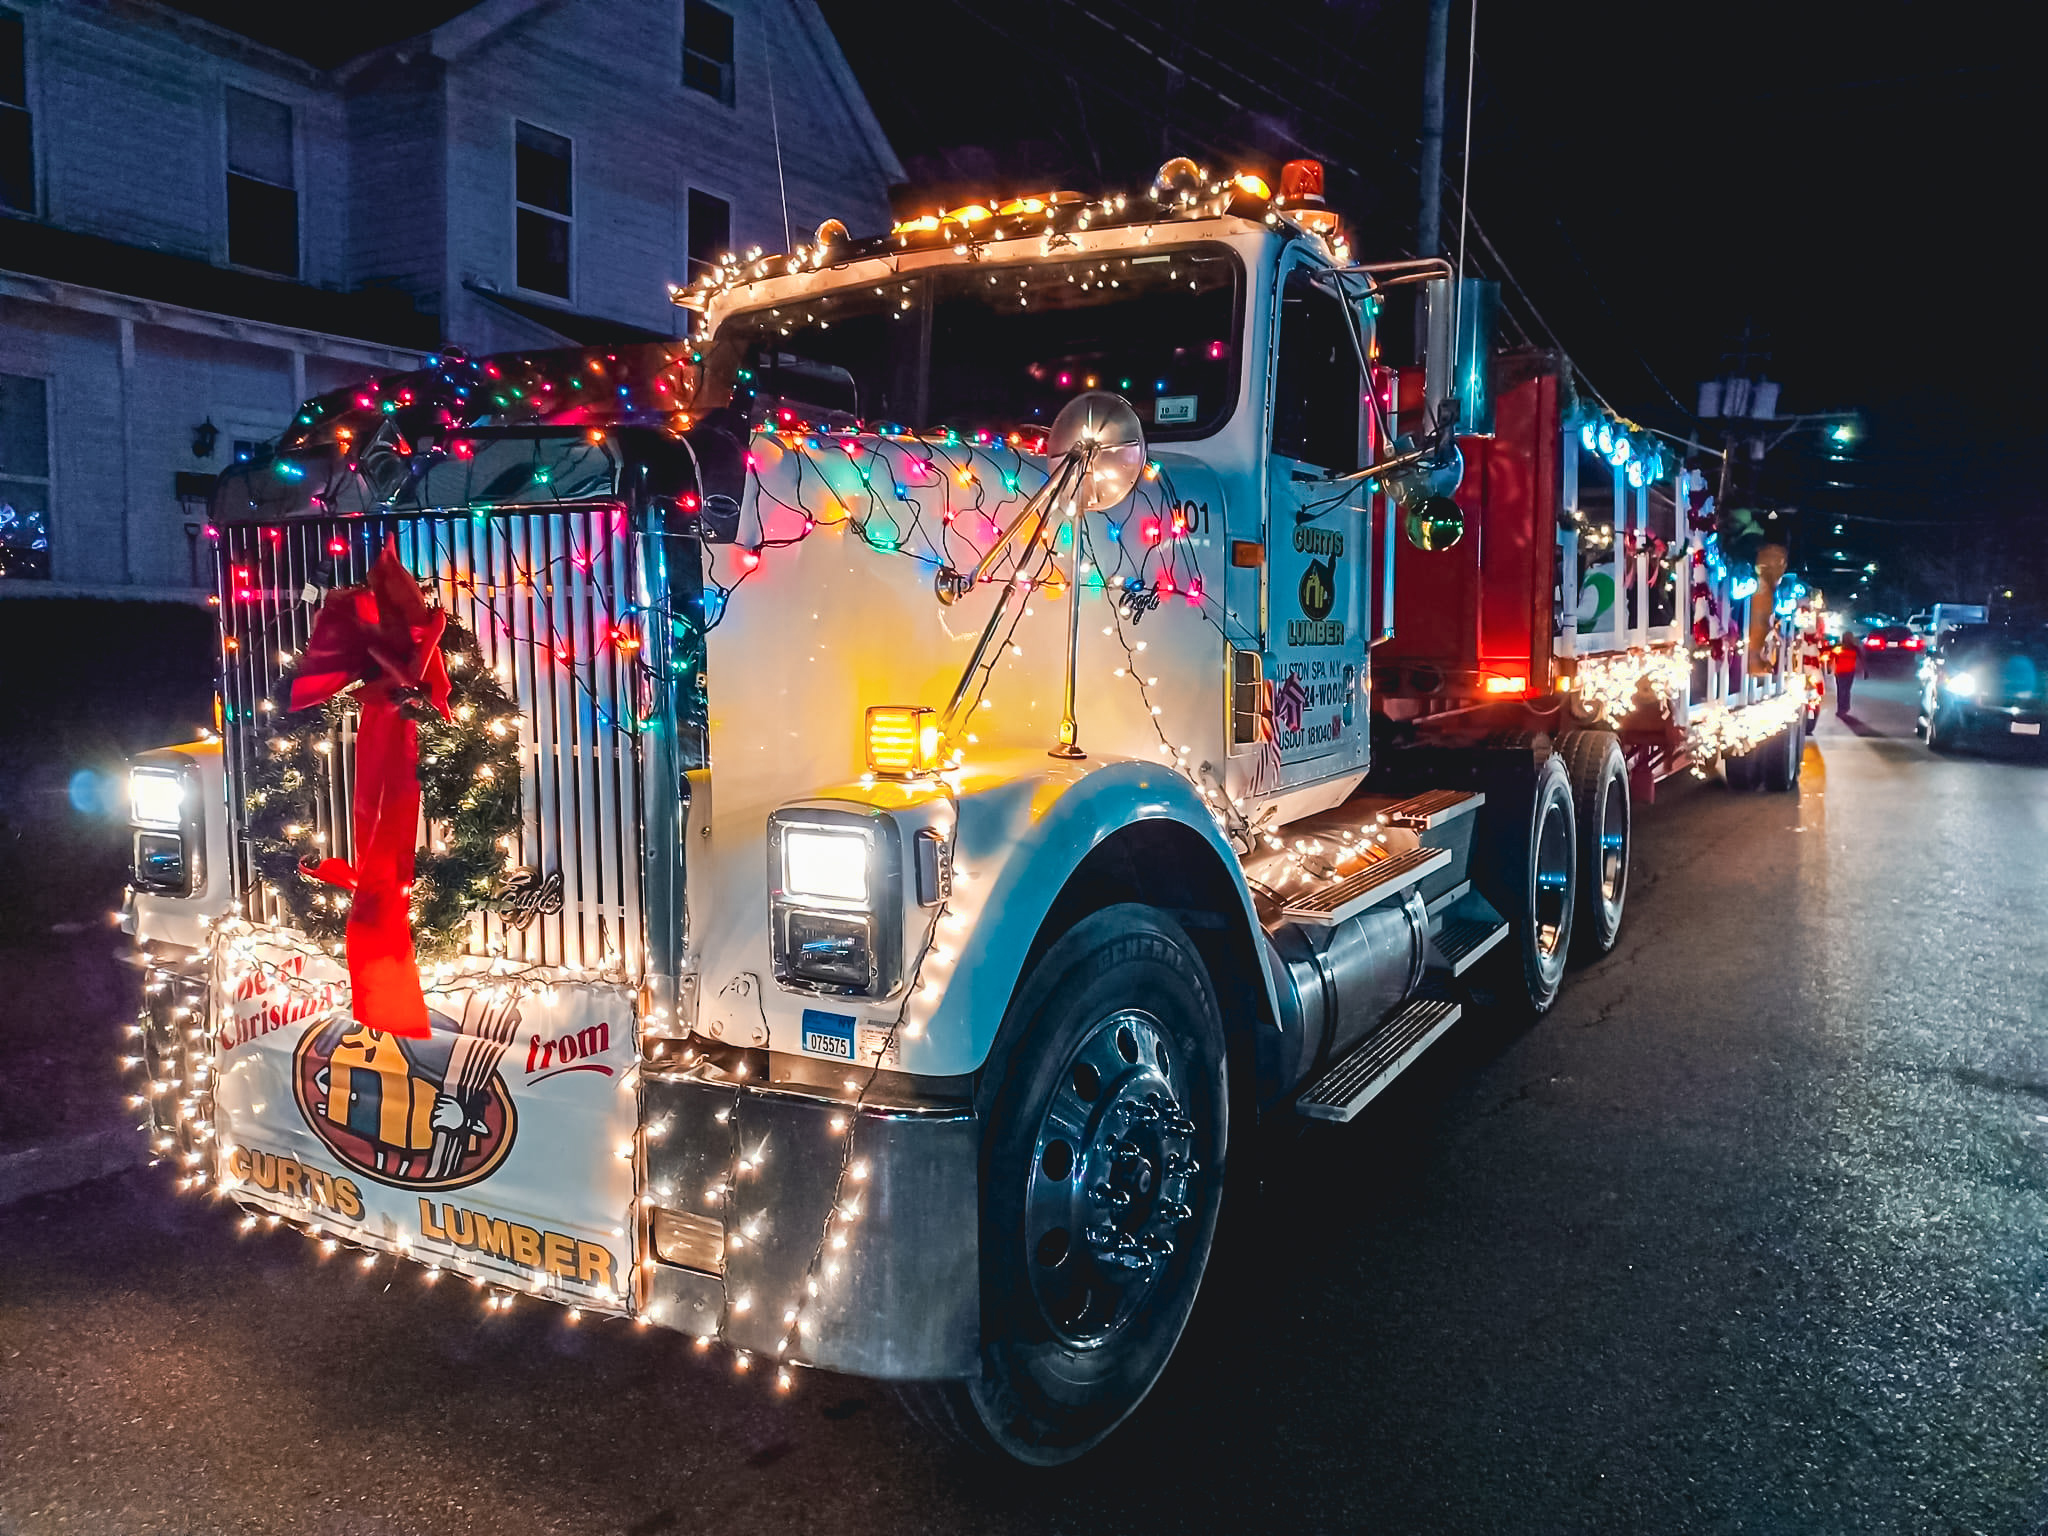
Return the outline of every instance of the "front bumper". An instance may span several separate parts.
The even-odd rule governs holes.
[[[979,1373],[979,1124],[969,1107],[854,1108],[817,1089],[758,1085],[700,1059],[688,1068],[645,1066],[642,1083],[647,1190],[656,1207],[674,1212],[713,1237],[697,1268],[651,1258],[643,1267],[641,1309],[648,1320],[754,1354],[877,1379],[956,1380]]]
[[[1963,700],[1945,695],[1937,707],[1945,709],[1956,734],[1982,739],[2007,739],[2018,745],[2043,745],[2045,735],[2043,728],[2044,713],[2037,704],[2012,705]]]

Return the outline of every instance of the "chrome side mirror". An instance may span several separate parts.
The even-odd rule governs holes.
[[[1053,465],[1079,450],[1082,476],[1073,493],[1076,511],[1086,513],[1118,506],[1130,493],[1146,464],[1147,452],[1141,423],[1135,410],[1120,394],[1093,389],[1071,399],[1058,413],[1048,433],[1047,456]]]

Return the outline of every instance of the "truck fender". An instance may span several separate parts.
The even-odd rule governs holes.
[[[950,907],[973,954],[952,975],[930,1021],[917,1066],[920,1071],[968,1075],[984,1066],[1016,987],[1039,952],[1087,912],[1129,895],[1091,893],[1091,866],[1135,848],[1171,848],[1176,882],[1194,859],[1198,885],[1211,894],[1200,911],[1183,912],[1164,886],[1153,902],[1186,921],[1205,952],[1217,943],[1234,950],[1237,987],[1267,1027],[1279,1016],[1260,926],[1239,861],[1200,794],[1186,778],[1161,764],[1122,759],[1075,769],[1047,764],[1003,779],[985,790],[964,784],[960,796],[955,878]]]

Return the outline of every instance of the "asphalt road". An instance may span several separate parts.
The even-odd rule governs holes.
[[[1553,1015],[1526,1030],[1472,1020],[1352,1128],[1309,1135],[1277,1157],[1238,1289],[1220,1293],[1141,1417],[1080,1468],[1028,1476],[933,1444],[874,1386],[808,1375],[790,1400],[660,1332],[568,1323],[543,1305],[485,1318],[470,1288],[318,1257],[290,1234],[241,1240],[220,1208],[170,1198],[143,1173],[0,1210],[0,1532],[622,1532],[1171,1531],[2036,1533],[2048,1522],[2048,912],[2048,767],[1930,756],[1912,737],[1906,686],[1867,680],[1854,729],[1824,722],[1796,800],[1687,784],[1644,811],[1623,945],[1574,979]]]

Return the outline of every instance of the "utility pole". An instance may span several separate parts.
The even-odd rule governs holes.
[[[1422,105],[1419,210],[1416,253],[1420,258],[1441,255],[1441,195],[1445,106],[1445,86],[1450,0],[1430,0],[1426,35]],[[1421,357],[1427,345],[1426,305],[1420,288],[1416,300],[1416,356]]]

